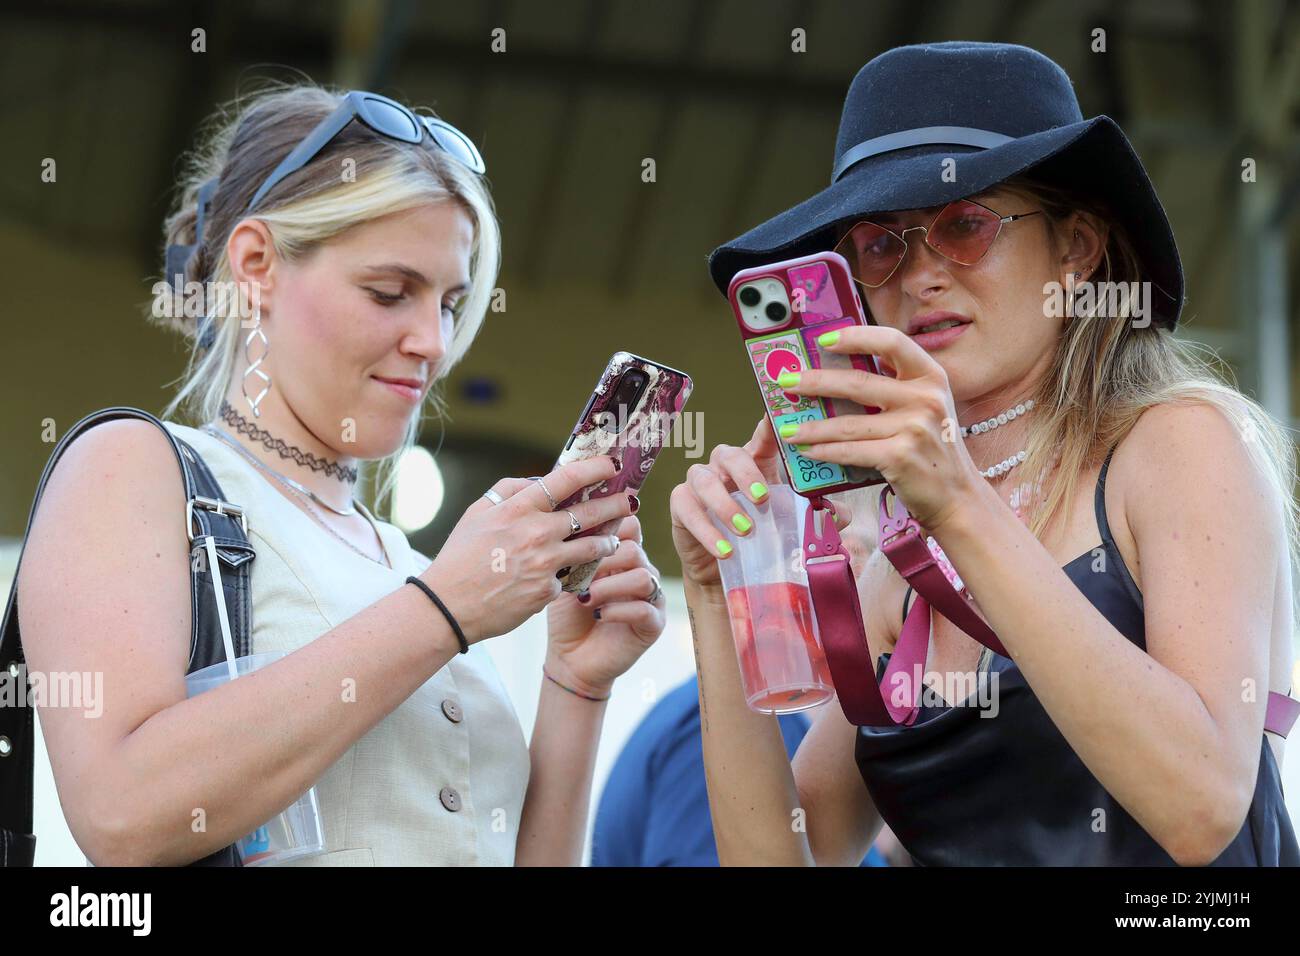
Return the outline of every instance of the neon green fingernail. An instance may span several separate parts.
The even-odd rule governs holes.
[[[800,379],[800,373],[787,371],[783,371],[778,376],[777,381],[780,386],[784,388],[790,388],[798,386]]]
[[[838,342],[840,335],[839,331],[830,331],[817,336],[817,343],[821,346],[829,347],[834,345]]]
[[[810,446],[808,445],[795,445],[796,450],[800,452],[806,452]]]
[[[736,514],[732,516],[732,524],[742,534],[748,532],[752,526],[752,522],[744,515],[740,514]]]
[[[749,489],[752,497],[756,499],[761,497],[767,494],[767,487],[761,482],[756,481],[752,483]]]
[[[720,538],[716,543],[716,548],[722,556],[728,555],[732,552],[732,548],[726,540]]]
[[[787,423],[779,426],[778,432],[781,438],[786,439],[790,439],[796,434],[800,426],[796,423]]]

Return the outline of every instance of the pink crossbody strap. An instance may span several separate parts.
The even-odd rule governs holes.
[[[918,594],[880,683],[876,680],[862,617],[860,601],[850,561],[833,521],[834,504],[823,497],[810,499],[805,521],[803,557],[822,644],[840,704],[850,722],[860,726],[911,725],[917,717],[922,675],[929,645],[930,606],[934,607],[981,643],[1006,656],[999,639],[949,582],[925,543],[923,530],[896,496],[892,511],[885,496],[893,491],[885,484],[878,514],[881,549]]]
[[[939,566],[926,542],[926,533],[899,498],[894,495],[892,508],[887,497],[894,494],[892,488],[887,484],[882,488],[878,513],[879,527],[879,547],[898,571],[931,606],[973,638],[996,653],[1009,657],[997,636],[979,616],[964,596],[956,591]]]
[[[928,651],[931,607],[995,653],[1010,657],[998,638],[944,574],[925,540],[925,532],[886,483],[881,490],[878,514],[880,550],[918,593],[881,681],[876,680],[862,616],[859,596],[850,561],[831,516],[835,514],[833,502],[817,497],[810,499],[805,521],[803,557],[821,640],[840,705],[850,722],[858,726],[910,725],[917,719],[921,678]],[[1265,729],[1285,737],[1300,717],[1300,700],[1271,691],[1267,702]]]
[[[1266,707],[1265,730],[1276,733],[1285,738],[1300,716],[1300,701],[1286,695],[1270,691]]]
[[[803,555],[820,636],[838,699],[848,719],[857,726],[885,726],[914,723],[918,712],[916,704],[918,688],[906,683],[923,666],[928,648],[928,627],[918,637],[919,628],[904,629],[885,673],[883,685],[893,691],[887,700],[876,680],[861,613],[861,606],[847,550],[843,546],[833,522],[834,505],[824,499],[814,499],[809,505],[805,525]]]

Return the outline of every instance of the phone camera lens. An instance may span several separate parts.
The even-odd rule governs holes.
[[[739,301],[744,305],[751,308],[757,306],[760,302],[762,298],[761,294],[758,289],[752,286],[746,286],[739,291],[738,296]]]
[[[633,369],[623,374],[613,389],[611,399],[605,413],[606,418],[617,418],[616,422],[608,422],[603,426],[608,431],[618,433],[626,427],[628,416],[635,407],[639,398],[648,384],[649,376],[643,371]]]
[[[765,312],[768,318],[774,322],[780,322],[786,319],[788,312],[784,305],[778,302],[771,302],[765,307]]]

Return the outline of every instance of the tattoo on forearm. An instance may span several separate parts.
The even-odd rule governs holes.
[[[701,721],[704,730],[708,731],[708,718],[701,662],[702,661],[697,629],[693,610],[688,604],[687,609],[697,667],[697,679],[700,705]]]

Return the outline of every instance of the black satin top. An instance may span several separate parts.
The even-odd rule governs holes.
[[[1071,749],[1011,659],[988,651],[995,697],[977,691],[980,700],[996,702],[996,717],[992,707],[923,705],[912,727],[858,728],[855,759],[877,809],[918,865],[1174,865],[1174,861],[1105,789]],[[1279,769],[1264,734],[1253,800],[1241,830],[1212,866],[1300,865],[1300,850],[1283,798]],[[1145,652],[1143,599],[1115,544],[1106,519],[1104,487],[1113,447],[1101,469],[1094,498],[1105,568],[1094,572],[1094,548],[1062,568],[1074,583],[1121,633]],[[877,680],[882,678],[890,653],[879,660]]]

